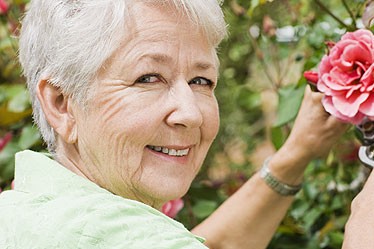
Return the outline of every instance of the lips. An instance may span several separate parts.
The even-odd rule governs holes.
[[[180,157],[187,156],[190,150],[189,148],[183,149],[176,149],[164,147],[158,146],[156,146],[149,145],[146,147],[154,151],[172,156]]]

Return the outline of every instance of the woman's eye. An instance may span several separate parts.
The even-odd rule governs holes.
[[[138,78],[135,82],[136,83],[153,83],[160,82],[161,80],[159,75],[155,74],[151,74],[147,75],[144,75]]]
[[[202,77],[197,77],[193,79],[188,83],[190,84],[203,85],[212,86],[213,84],[214,83],[210,80]]]

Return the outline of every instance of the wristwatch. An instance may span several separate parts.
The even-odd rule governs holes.
[[[272,174],[268,166],[269,160],[270,162],[270,157],[265,160],[265,161],[260,171],[260,175],[261,177],[268,186],[277,193],[283,196],[290,196],[294,195],[299,192],[302,187],[302,184],[298,185],[291,185],[284,183],[279,180],[274,176]]]

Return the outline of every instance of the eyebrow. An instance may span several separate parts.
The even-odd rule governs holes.
[[[139,60],[149,58],[156,62],[156,63],[163,64],[173,63],[173,58],[170,56],[165,54],[159,53],[149,53],[151,54],[146,54],[141,56]],[[211,63],[202,61],[197,61],[193,66],[193,68],[195,68],[199,70],[203,70],[216,69],[215,65]]]
[[[158,63],[162,64],[166,64],[172,62],[172,58],[169,56],[165,54],[157,53],[149,53],[151,54],[146,54],[141,56],[139,60],[145,59],[149,58]]]

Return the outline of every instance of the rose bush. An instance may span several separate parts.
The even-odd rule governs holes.
[[[330,50],[328,54],[323,57],[318,68],[318,78],[317,87],[319,91],[325,94],[323,101],[324,108],[331,114],[344,121],[354,124],[360,124],[366,116],[374,121],[374,36],[370,31],[361,29],[353,32],[349,32],[342,36],[341,40],[334,45]],[[305,73],[306,78],[313,82],[312,73]]]

